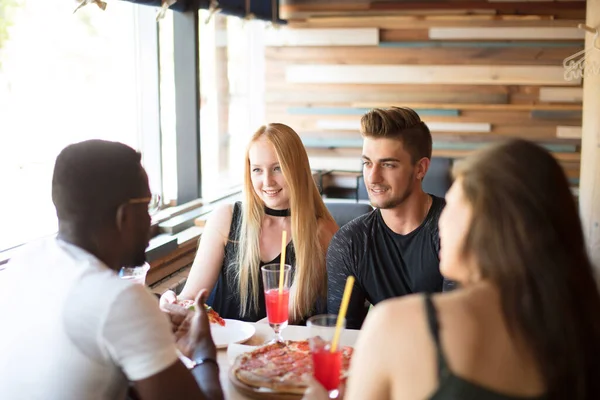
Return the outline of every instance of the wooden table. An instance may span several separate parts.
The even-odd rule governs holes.
[[[220,369],[220,380],[226,399],[237,400],[244,400],[250,398],[238,392],[229,380],[229,375],[230,365],[227,354],[227,349],[218,350],[217,359]],[[256,332],[252,338],[244,344],[253,346],[260,345],[271,339],[275,335],[269,325],[265,323],[260,322],[252,324],[256,327]],[[302,340],[308,338],[308,328],[304,326],[288,326],[282,332],[283,338],[287,340]],[[358,336],[359,330],[353,330],[345,329],[342,334],[340,340],[340,345],[354,346]]]

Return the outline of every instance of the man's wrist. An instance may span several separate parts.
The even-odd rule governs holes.
[[[201,365],[210,365],[212,364],[218,368],[219,366],[216,357],[204,356],[193,356],[190,358],[182,354],[181,353],[179,357],[187,369],[191,370]]]
[[[210,346],[197,345],[192,354],[192,359],[195,360],[199,360],[205,358],[211,359],[215,359],[216,361],[217,353],[214,344]]]
[[[213,358],[209,357],[205,357],[203,358],[191,360],[191,364],[188,367],[188,369],[192,370],[200,366],[205,365],[209,366],[210,365],[215,366],[219,370],[219,366],[217,360]]]

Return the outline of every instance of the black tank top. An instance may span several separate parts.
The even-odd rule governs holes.
[[[224,318],[255,322],[266,317],[266,312],[264,294],[264,288],[261,275],[259,273],[259,291],[258,310],[252,310],[242,317],[240,307],[239,290],[235,280],[235,274],[238,268],[237,260],[239,241],[239,233],[241,225],[242,206],[240,201],[234,204],[230,229],[229,238],[224,251],[224,259],[218,279],[206,303],[211,306]],[[293,279],[295,268],[295,254],[292,242],[289,242],[286,248],[286,258],[285,263],[292,266],[290,279]],[[264,263],[260,263],[259,268],[267,264],[280,262],[281,254],[272,260]]]
[[[441,347],[439,332],[439,324],[435,307],[430,294],[424,295],[428,322],[430,331],[435,343],[437,356],[438,370],[438,388],[434,394],[430,397],[430,400],[542,400],[546,398],[545,396],[537,397],[528,397],[512,396],[499,393],[476,384],[455,375],[452,372],[448,367],[444,353]]]

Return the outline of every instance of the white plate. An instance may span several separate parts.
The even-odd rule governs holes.
[[[221,326],[217,324],[211,324],[211,333],[217,349],[227,348],[231,344],[243,343],[251,338],[255,332],[255,328],[251,323],[230,319],[225,319],[225,326]]]

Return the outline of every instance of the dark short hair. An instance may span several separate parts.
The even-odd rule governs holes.
[[[58,154],[55,165],[52,182],[52,199],[56,209],[59,221],[67,221],[88,226],[99,226],[104,223],[112,223],[118,206],[132,198],[143,196],[146,183],[141,165],[141,154],[130,147],[121,143],[101,140],[89,140],[69,145]]]
[[[369,138],[388,138],[400,140],[403,144],[406,151],[410,154],[412,163],[414,164],[423,157],[430,159],[432,154],[432,137],[429,129],[416,112],[408,107],[392,107],[388,109],[376,108],[371,110],[362,116],[361,121],[361,136]]]

